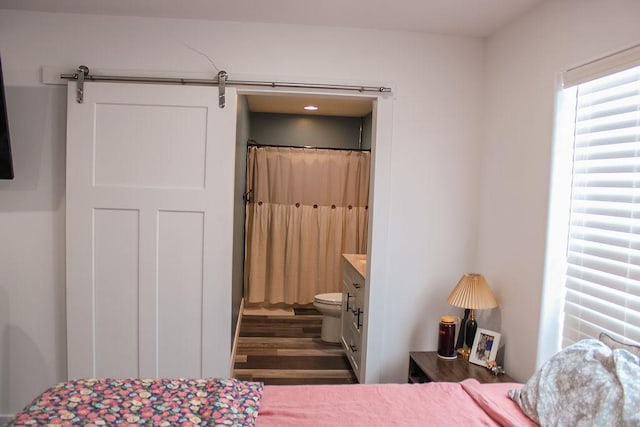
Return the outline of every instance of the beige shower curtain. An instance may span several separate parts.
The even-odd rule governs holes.
[[[328,292],[341,292],[341,279],[342,253],[366,253],[370,164],[370,152],[278,147],[249,147],[247,169],[246,251],[245,266],[245,298],[248,303],[285,304],[307,304],[312,302],[315,294]]]

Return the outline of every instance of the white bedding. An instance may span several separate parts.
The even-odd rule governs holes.
[[[640,426],[640,361],[637,356],[622,348],[612,349],[600,341],[593,339],[587,339],[571,345],[555,355],[530,378],[522,389],[510,391],[510,396],[530,418],[543,426]]]

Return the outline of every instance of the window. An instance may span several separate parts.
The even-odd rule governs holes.
[[[568,138],[556,137],[556,144],[567,144],[572,151],[565,164],[556,161],[554,168],[567,168],[570,173],[564,196],[568,201],[555,204],[569,210],[564,223],[565,235],[561,282],[564,286],[563,293],[561,346],[565,346],[584,338],[597,338],[600,332],[606,332],[613,337],[640,344],[640,46],[623,52],[569,71],[564,76],[565,87],[562,94],[571,113],[559,114],[558,121],[570,117]],[[551,216],[555,213],[552,200]]]

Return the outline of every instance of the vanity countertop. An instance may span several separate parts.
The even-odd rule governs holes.
[[[363,278],[366,278],[367,262],[367,254],[343,254],[343,256],[355,269]]]

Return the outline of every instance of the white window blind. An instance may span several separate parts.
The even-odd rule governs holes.
[[[562,346],[566,346],[583,338],[596,337],[603,331],[616,338],[640,344],[640,65],[630,69],[579,84],[577,88],[570,218],[567,254],[566,289]]]

